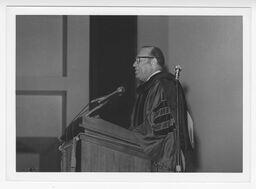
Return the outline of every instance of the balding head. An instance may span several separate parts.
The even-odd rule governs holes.
[[[164,59],[163,54],[159,48],[151,46],[146,46],[142,47],[137,55],[136,60],[133,65],[135,68],[136,77],[140,80],[142,81],[146,81],[152,74],[159,70],[163,70],[164,66],[165,67],[164,63]]]
[[[157,62],[161,67],[161,68],[163,71],[167,71],[168,69],[166,68],[165,61],[163,53],[160,49],[160,48],[153,46],[143,46],[142,49],[144,49],[144,48],[149,50],[150,55],[156,58]]]

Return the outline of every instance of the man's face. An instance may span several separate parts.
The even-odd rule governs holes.
[[[133,65],[133,66],[135,69],[135,74],[136,78],[137,78],[142,81],[146,81],[148,77],[152,74],[152,66],[151,61],[155,58],[150,55],[151,49],[149,48],[142,48],[137,55],[136,59]]]

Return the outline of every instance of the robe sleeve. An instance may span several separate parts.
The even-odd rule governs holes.
[[[170,168],[171,164],[175,164],[175,160],[171,158],[173,157],[175,152],[175,141],[174,137],[175,119],[172,112],[165,93],[163,88],[159,83],[156,87],[152,89],[149,94],[145,103],[145,114],[143,123],[134,129],[135,135],[140,145],[146,154],[153,160],[159,162],[168,161],[168,165]]]

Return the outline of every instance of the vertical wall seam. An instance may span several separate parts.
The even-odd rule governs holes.
[[[67,41],[67,15],[63,15],[65,16],[62,16],[62,55],[63,67],[63,71],[62,75],[63,77],[67,77],[67,44],[68,46]]]

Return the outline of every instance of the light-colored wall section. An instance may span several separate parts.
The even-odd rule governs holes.
[[[49,149],[49,142],[52,142],[49,137],[53,138],[60,137],[63,133],[63,127],[66,127],[83,105],[89,102],[89,16],[31,16],[17,16],[17,45],[16,88],[17,92],[16,101],[16,137],[22,137],[18,141],[18,148],[20,146],[26,150],[32,150],[26,145],[25,141],[32,137],[34,141],[38,141],[42,147]],[[37,151],[37,154],[22,154],[19,150],[16,155],[17,171],[24,171],[25,168],[31,167],[56,171],[58,170],[58,165],[52,167],[51,162],[45,161],[43,155],[38,153],[41,148],[36,148],[31,151]],[[58,158],[58,151],[57,147],[51,146],[55,149],[47,152],[49,157],[53,157],[52,162],[57,162]],[[38,163],[40,159],[40,167]]]
[[[190,105],[195,123],[196,133],[198,140],[199,154],[201,165],[199,170],[206,171],[242,171],[242,131],[243,125],[242,118],[242,93],[243,89],[242,84],[242,17],[171,17],[169,23],[170,39],[169,37],[170,57],[175,64],[181,64],[184,68],[182,72],[182,79],[187,87],[187,98]]]
[[[50,95],[52,96],[30,95],[17,95],[16,100],[17,104],[16,105],[17,116],[16,117],[16,129],[17,137],[54,137],[62,135],[62,96],[56,96]]]
[[[89,31],[90,31],[89,26],[89,16],[68,16],[68,43],[67,41],[68,47],[68,53],[67,58],[68,66],[67,71],[68,69],[68,77],[67,86],[67,124],[71,121],[80,110],[83,106],[89,102],[89,48],[90,44]]]
[[[169,33],[169,29],[168,25],[169,21],[168,17],[164,16],[138,16],[138,22],[137,26],[138,34],[138,50],[143,46],[151,45],[159,47],[163,52],[165,56],[165,61],[169,63],[169,49],[168,45]]]
[[[24,15],[22,16],[17,16],[17,65],[16,72],[18,76],[62,76],[62,16],[36,16]]]
[[[187,101],[192,113],[195,129],[197,144],[196,148],[199,163],[197,171],[208,172],[238,172],[242,171],[242,131],[243,127],[242,116],[243,111],[242,98],[242,21],[241,17],[205,17],[197,16],[193,17],[171,16],[171,17],[159,20],[159,22],[154,21],[159,18],[150,19],[143,17],[139,17],[138,26],[138,47],[145,43],[150,43],[152,38],[152,45],[157,41],[160,48],[168,47],[168,51],[169,67],[179,64],[183,67],[180,78],[185,89]],[[156,28],[162,24],[166,24],[168,28],[168,34],[164,31],[156,32]],[[168,23],[162,21],[167,19]]]
[[[25,22],[21,16],[18,20],[22,22],[18,24],[20,31],[16,33],[20,43],[17,47],[17,52],[22,52],[22,54],[17,53],[17,63],[21,66],[17,66],[16,89],[18,91],[43,91],[66,91],[67,96],[66,108],[67,116],[66,121],[67,125],[79,111],[84,104],[88,103],[89,99],[89,16],[67,16],[67,77],[62,77],[62,69],[63,63],[61,57],[56,63],[54,57],[49,56],[47,63],[42,62],[45,58],[45,54],[38,53],[38,49],[44,49],[43,43],[36,43],[33,48],[22,48],[27,45],[23,44],[27,42],[23,40],[25,33],[30,33],[30,40],[39,36],[44,36],[45,31],[51,30],[55,30],[54,34],[58,34],[56,39],[52,39],[56,36],[48,32],[48,38],[53,40],[47,40],[47,46],[51,46],[55,47],[56,43],[62,45],[63,41],[62,40],[63,33],[62,32],[62,19],[58,16],[46,16],[38,17],[30,16],[30,22],[26,24],[26,28],[21,24]],[[44,21],[47,20],[44,30],[36,30],[32,33],[31,30],[32,26]],[[58,56],[62,57],[63,54],[59,52],[59,47],[57,48],[47,48],[45,53],[50,55],[55,54]],[[34,119],[27,111],[27,115],[23,113],[24,119]],[[52,68],[50,63],[62,66],[59,68]],[[52,26],[52,22],[56,19],[60,21],[56,25]],[[40,61],[40,66],[33,65],[36,64],[34,60]],[[36,58],[30,58],[32,53],[37,54]],[[37,69],[32,75],[29,70]],[[44,37],[40,37],[37,41],[44,40]],[[25,100],[18,97],[18,101]],[[45,110],[39,110],[43,114]],[[29,60],[29,62],[24,62],[25,60]],[[45,102],[41,101],[43,106]],[[21,115],[22,112],[16,112]],[[60,129],[63,125],[59,125]],[[51,132],[51,130],[47,130],[47,132]],[[47,67],[49,63],[51,66]],[[33,69],[29,66],[32,65]],[[41,97],[40,94],[37,98]],[[41,67],[45,67],[42,70]]]
[[[61,58],[55,63],[53,58],[49,61],[53,64],[61,65],[61,74],[59,74],[59,68],[47,68],[50,63],[44,64],[41,60],[45,58],[44,55],[39,52],[42,47],[39,42],[34,48],[25,48],[21,50],[23,48],[25,41],[20,39],[20,40],[23,43],[17,46],[17,52],[23,52],[22,56],[28,56],[23,58],[18,58],[22,55],[17,54],[17,64],[23,65],[23,68],[17,67],[17,72],[22,74],[17,74],[16,83],[16,89],[23,91],[67,91],[67,124],[73,119],[76,113],[78,113],[84,104],[88,103],[89,99],[89,16],[67,16],[67,77],[62,77],[62,67],[63,63]],[[62,32],[58,30],[62,27],[62,20],[59,20],[59,23],[54,27],[60,37],[57,38],[61,41],[56,42],[56,39],[48,40],[47,46],[55,46],[55,43],[62,44]],[[30,58],[31,54],[37,54],[37,60],[42,63],[32,75],[27,71],[21,71],[18,69],[29,70],[33,69],[28,65],[33,65],[34,61]],[[39,35],[35,30],[33,34],[30,30],[31,28],[27,23],[26,27],[22,26],[22,30],[17,33],[17,38],[23,38],[24,33],[31,33],[31,39]],[[52,19],[55,20],[55,17],[59,18],[59,16],[45,16],[44,21],[47,17],[49,19],[47,27],[43,28],[42,29],[41,33],[45,33],[51,27]],[[42,22],[42,18],[38,17],[34,18],[31,16],[29,25],[34,25],[34,22]],[[56,53],[59,57],[59,48],[54,49],[50,48],[46,50],[49,55]],[[51,69],[56,69],[51,71],[52,74],[48,74],[51,73],[43,70],[49,70]],[[31,60],[27,63],[22,61],[24,60]],[[45,67],[40,71],[39,67]],[[30,119],[29,113],[26,118]],[[53,37],[50,33],[49,38]],[[42,38],[36,40],[44,40]],[[54,76],[53,73],[57,73]]]

